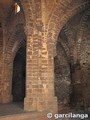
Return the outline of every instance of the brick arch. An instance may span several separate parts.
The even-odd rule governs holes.
[[[72,37],[72,30],[71,32],[70,28],[68,24],[66,24],[63,29],[64,29],[64,31],[68,40],[69,44],[70,42],[69,49],[71,45],[72,47],[74,43],[74,37]]]
[[[22,24],[18,24],[16,27],[16,28],[9,38],[7,45],[6,52],[6,60],[8,57],[9,61],[16,53],[21,45],[25,42],[26,38],[26,37],[23,26]],[[19,33],[19,34],[18,35],[18,33]]]
[[[8,92],[9,90],[8,95],[8,97],[6,96],[7,101],[5,102],[11,102],[12,100],[12,81],[13,67],[13,62],[15,55],[18,50],[22,45],[23,44],[24,44],[26,37],[25,32],[24,34],[24,29],[20,29],[18,28],[17,30],[17,26],[15,30],[13,33],[12,33],[8,41],[6,49],[5,58],[5,69],[6,67],[5,74],[6,72],[5,76],[5,80],[6,79],[9,86],[7,89]],[[17,45],[16,43],[17,41]],[[8,68],[8,72],[7,70]],[[20,28],[20,25],[19,26]]]
[[[67,41],[60,38],[60,37],[59,35],[58,41],[59,43],[57,44],[61,44],[63,47],[67,57],[68,63],[70,60],[70,50],[67,44]]]
[[[73,50],[74,40],[74,36],[73,36],[71,31],[70,30],[69,26],[67,24],[64,28],[65,33],[68,40],[69,45],[68,46],[70,52],[69,53],[69,62],[72,62],[69,64],[73,63],[74,59],[73,61],[74,58],[73,57]]]
[[[81,69],[81,77],[82,75],[81,82],[83,84],[87,84],[87,85],[86,89],[85,87],[83,88],[82,97],[84,99],[82,99],[84,103],[83,102],[84,109],[87,109],[89,105],[88,106],[88,101],[87,96],[88,96],[87,94],[89,93],[85,94],[85,90],[89,91],[87,90],[88,88],[89,84],[88,80],[89,81],[88,77],[85,76],[88,76],[89,72],[88,70],[90,62],[89,63],[90,59],[89,61],[89,55],[87,54],[87,50],[88,52],[90,47],[87,46],[89,45],[87,41],[90,40],[86,38],[88,37],[89,39],[90,35],[89,37],[87,33],[89,32],[89,36],[90,34],[90,33],[87,28],[87,25],[90,26],[90,21],[89,23],[88,18],[90,18],[90,8],[88,8],[83,15],[80,23],[80,29],[76,32],[78,33],[77,36],[76,50],[77,54],[77,59],[80,63]]]
[[[46,32],[48,42],[51,38],[54,45],[54,51],[56,51],[56,44],[57,38],[60,32],[60,31],[65,24],[66,22],[67,24],[67,21],[79,11],[84,9],[90,6],[89,5],[88,3],[90,2],[90,1],[87,0],[87,1],[82,2],[78,4],[78,2],[73,2],[75,1],[71,2],[70,3],[68,8],[67,6],[68,4],[64,6],[62,3],[62,13],[60,13],[61,5],[57,5],[55,9],[54,8],[54,12],[53,12],[51,17],[50,18],[48,22],[47,29],[47,34]],[[67,9],[66,13],[64,15],[64,10]],[[62,15],[63,15],[63,18],[62,16],[60,20],[60,16]],[[56,22],[55,20],[56,18]]]
[[[26,41],[21,41],[23,42],[19,42],[16,49],[15,50],[12,54],[12,62],[14,60],[15,56],[18,51],[22,46],[26,46]]]
[[[22,22],[24,20],[24,29],[25,33],[28,33],[28,30],[29,28],[31,35],[33,31],[32,32],[33,22],[33,17],[32,4],[32,0],[31,2],[28,0],[22,1],[24,0],[14,0],[14,1],[13,5],[8,8],[7,15],[5,19],[6,19],[5,23],[4,23],[7,27],[7,24],[13,24],[13,25],[17,23],[18,25],[18,22]],[[20,20],[18,20],[18,17],[20,19],[19,16],[20,14],[19,14],[15,16],[14,17],[13,21],[11,23],[7,22],[10,21],[11,18],[12,20],[11,16],[14,5],[15,1],[21,8],[21,14],[24,14],[23,15],[23,20],[22,19]]]
[[[74,64],[75,61],[75,58],[74,58],[77,55],[73,53],[75,51],[75,42],[76,40],[75,40],[75,36],[73,35],[73,31],[71,30],[70,26],[67,24],[63,28],[65,33],[68,40],[68,46],[70,51],[70,55],[69,58],[71,62],[71,64]],[[76,37],[77,37],[77,36]],[[74,57],[73,56],[74,56]]]
[[[86,24],[87,20],[90,15],[90,7],[84,14],[81,20],[80,25],[81,26],[78,34],[78,37],[81,37],[83,31]]]
[[[80,28],[78,32],[77,39],[77,48],[76,46],[77,52],[77,58],[80,59],[80,48],[82,40],[84,29],[86,26],[87,20],[90,15],[90,7],[84,14],[81,20],[80,24]]]
[[[89,6],[90,1],[87,0],[83,2],[82,0],[78,0],[82,2],[77,3],[79,2],[77,1],[72,0],[71,3],[70,0],[66,0],[69,1],[69,2],[64,1],[64,2],[61,3],[61,2],[57,4],[50,17],[48,21],[48,25],[47,30],[48,32],[48,30],[50,26],[50,25],[54,24],[54,29],[56,25],[57,26],[61,28],[65,25],[65,23],[79,11],[84,9],[85,8]],[[56,17],[56,22],[55,20]],[[60,11],[61,9],[61,13]],[[62,18],[61,16],[62,14]]]
[[[33,11],[33,7],[32,9],[33,5],[32,0],[31,1],[29,0],[21,1],[23,0],[17,0],[22,7],[25,17],[25,31],[27,35],[30,34],[32,34],[33,30],[33,20],[34,22],[33,17],[34,19]],[[34,4],[35,4],[35,3],[34,2]],[[29,31],[30,31],[30,32],[29,33]]]
[[[58,43],[57,49],[58,48],[57,52],[57,56],[55,58],[54,63],[54,67],[55,81],[55,92],[58,99],[58,103],[60,106],[60,102],[61,103],[65,104],[64,101],[66,98],[66,103],[69,103],[70,101],[69,94],[70,96],[70,90],[69,90],[71,83],[70,73],[70,69],[69,65],[68,60],[65,49],[62,44]],[[60,91],[65,91],[61,93]],[[66,89],[64,88],[66,85]]]
[[[32,11],[31,10],[32,5],[29,0],[24,0],[26,1],[22,0],[24,1],[20,0],[16,0],[16,1],[22,8],[24,12],[26,19],[27,19],[27,15],[29,17],[31,17],[31,15],[32,15]],[[29,16],[28,15],[31,14],[30,16]]]

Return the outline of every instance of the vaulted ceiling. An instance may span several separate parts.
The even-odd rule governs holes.
[[[0,0],[0,8],[4,8],[8,6],[9,6],[14,3],[14,0]]]
[[[12,5],[14,5],[14,0],[0,0],[0,20],[1,22],[3,17],[4,18]]]

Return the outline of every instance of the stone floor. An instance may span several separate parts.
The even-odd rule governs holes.
[[[10,115],[15,114],[25,113],[23,109],[23,103],[19,102],[21,103],[14,103],[4,104],[0,104],[0,116]]]
[[[50,119],[48,118],[47,117],[47,112],[25,112],[23,109],[23,104],[21,103],[12,103],[8,104],[2,104],[4,105],[0,104],[0,120],[55,120],[54,117]],[[66,106],[60,106],[59,110],[62,112],[58,112],[63,114],[72,112],[73,113],[85,113],[86,115],[86,112],[77,110],[78,111],[76,111],[72,109],[70,109]],[[82,120],[80,119],[69,119],[63,118],[65,119],[57,119],[60,120]],[[82,119],[85,120],[90,120],[90,115],[88,119]],[[87,114],[89,114],[88,112]]]
[[[0,120],[48,120],[48,118],[47,118],[45,113],[40,114],[42,113],[24,113],[22,114],[17,114],[4,116],[0,117]],[[55,119],[51,119],[49,120],[53,120]]]
[[[47,115],[47,113],[43,112],[25,112],[23,109],[23,104],[21,103],[11,103],[9,104],[0,104],[0,120],[48,120]],[[54,119],[49,119],[52,120]]]

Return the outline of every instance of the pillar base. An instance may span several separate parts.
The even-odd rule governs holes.
[[[27,111],[35,111],[40,112],[47,111],[53,113],[57,113],[57,98],[56,97],[52,97],[52,99],[48,100],[46,100],[46,99],[42,97],[34,98],[30,98],[26,97],[24,100],[24,110]]]
[[[30,98],[26,97],[25,99],[24,97],[24,110],[27,111],[36,111],[37,110],[37,106],[35,98]]]

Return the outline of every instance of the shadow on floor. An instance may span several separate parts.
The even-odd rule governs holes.
[[[15,114],[25,113],[23,106],[23,103],[19,102],[21,103],[12,102],[14,103],[4,104],[0,104],[0,116],[6,115],[10,115]]]

